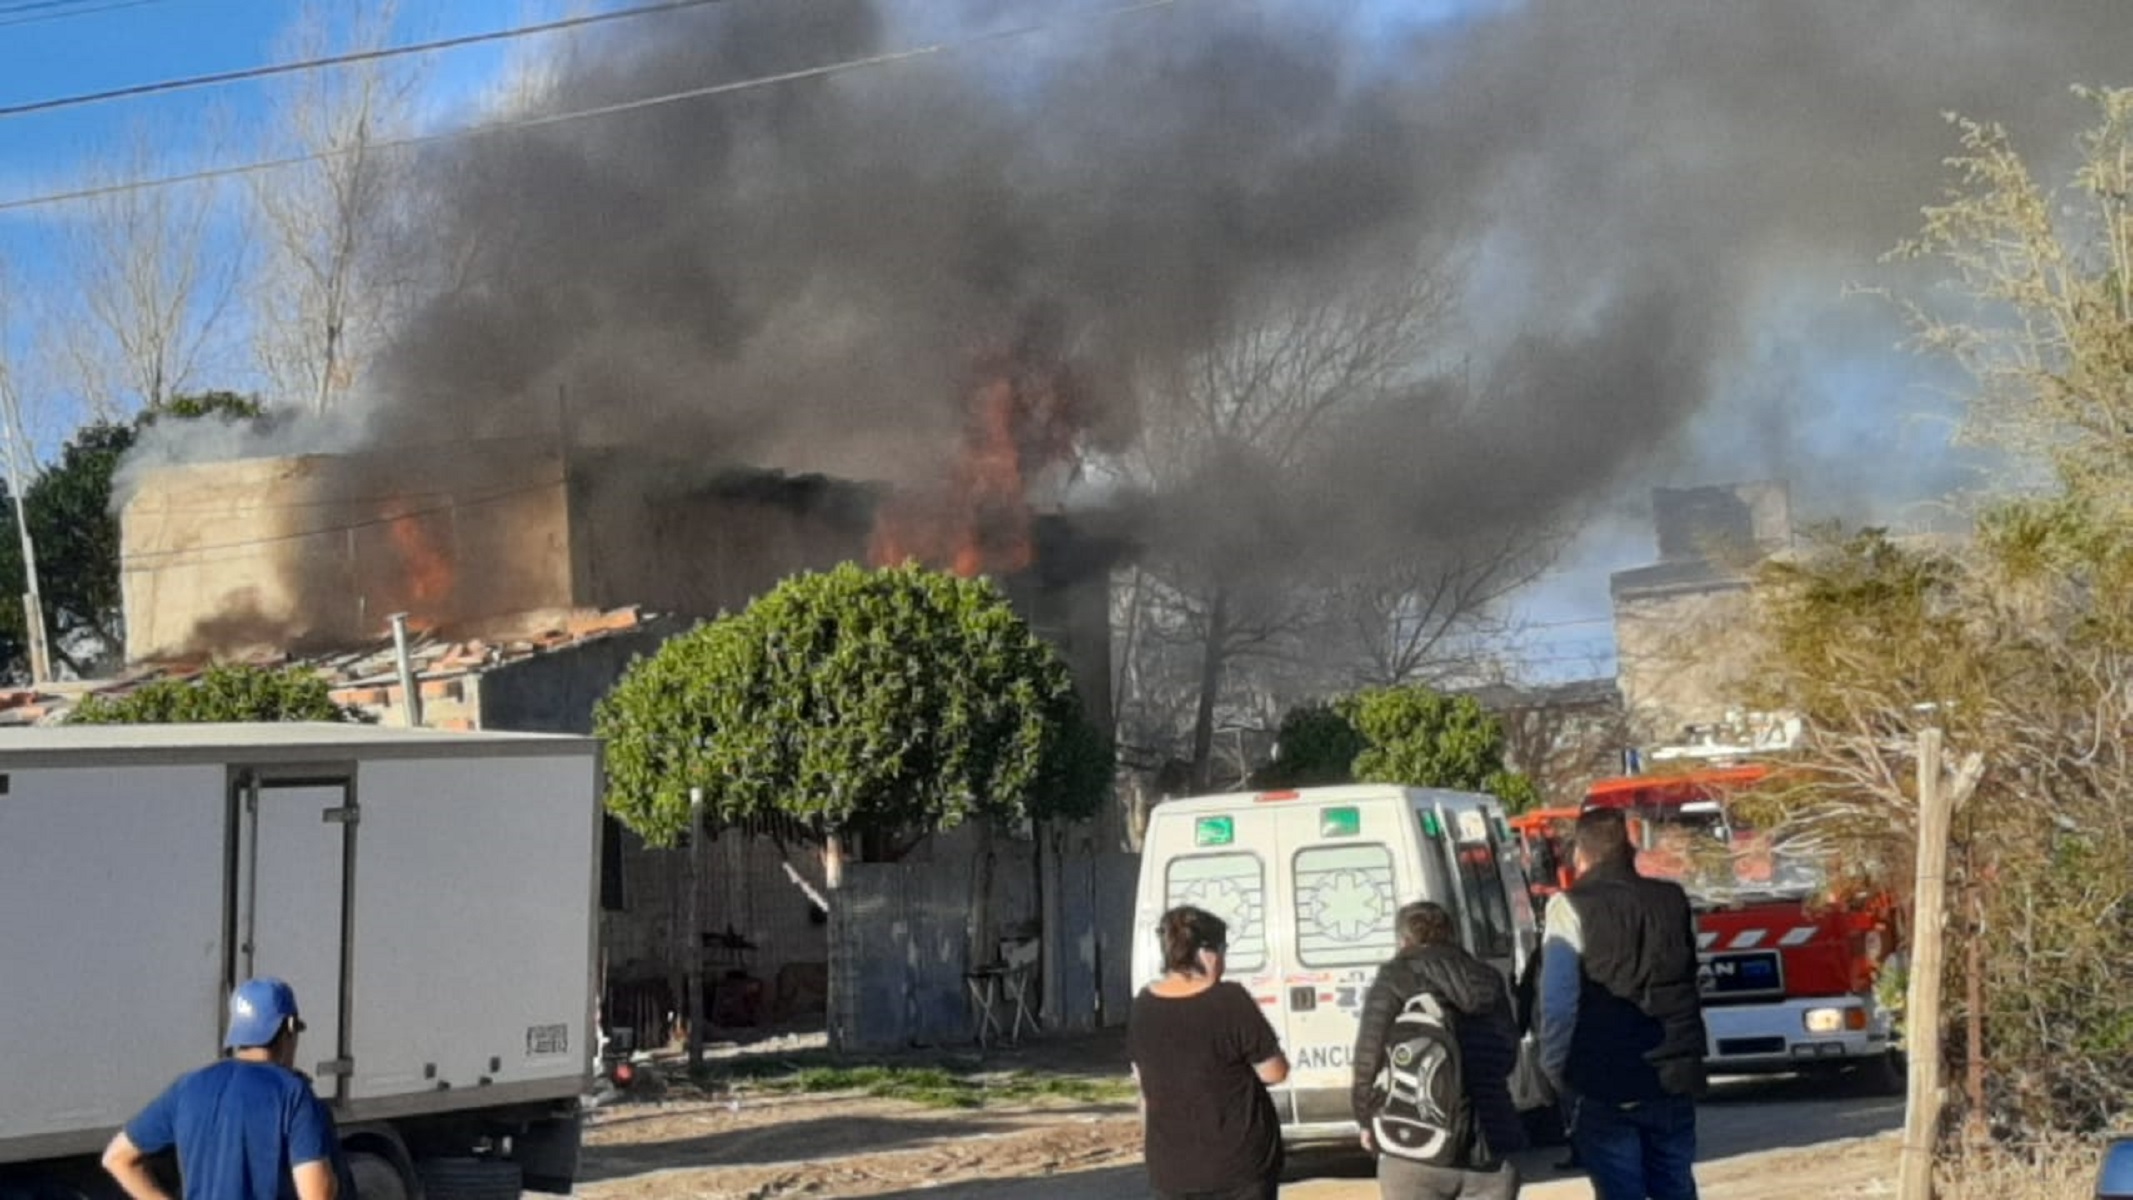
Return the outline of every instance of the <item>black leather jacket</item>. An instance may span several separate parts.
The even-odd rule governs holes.
[[[1352,1062],[1351,1106],[1357,1123],[1366,1127],[1375,1115],[1375,1080],[1384,1063],[1385,1045],[1393,1020],[1409,998],[1425,989],[1439,996],[1457,1014],[1456,1031],[1460,1042],[1462,1073],[1478,1129],[1486,1142],[1486,1159],[1506,1155],[1525,1147],[1524,1131],[1510,1092],[1509,1079],[1516,1067],[1519,1041],[1510,998],[1497,971],[1457,946],[1437,945],[1404,952],[1381,967],[1363,1003]]]

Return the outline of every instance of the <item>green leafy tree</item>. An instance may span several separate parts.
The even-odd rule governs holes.
[[[253,420],[263,415],[257,400],[227,391],[180,395],[126,423],[95,421],[79,429],[62,447],[57,459],[28,482],[24,498],[38,565],[40,592],[53,661],[78,676],[90,673],[97,657],[116,651],[123,643],[119,521],[113,506],[113,478],[121,461],[138,441],[141,431],[164,419]],[[0,505],[0,580],[6,580],[8,594],[0,599],[0,651],[10,669],[20,673],[26,657],[27,629],[21,600],[28,587],[13,504]]]
[[[1289,710],[1283,717],[1277,736],[1279,759],[1262,772],[1261,779],[1269,785],[1280,787],[1324,786],[1353,782],[1356,758],[1369,746],[1365,738],[1332,704],[1308,704]]]
[[[1499,722],[1472,697],[1447,695],[1419,685],[1368,689],[1342,702],[1338,709],[1368,744],[1354,761],[1354,775],[1359,781],[1486,792],[1498,797],[1514,813],[1533,806],[1538,800],[1530,779],[1505,768],[1505,734]]]
[[[73,724],[147,724],[308,721],[346,722],[360,719],[354,711],[333,701],[327,681],[316,672],[298,667],[270,668],[242,665],[216,665],[195,677],[156,681],[119,696],[87,696],[67,718]]]
[[[1080,817],[1094,811],[1110,781],[1110,750],[1083,714],[1066,667],[1052,648],[1035,636],[992,584],[911,566],[869,572],[848,563],[830,571],[793,577],[746,608],[670,640],[655,654],[637,662],[598,707],[596,729],[606,741],[609,809],[654,845],[670,845],[688,828],[692,789],[700,789],[709,817],[721,823],[783,817],[812,839],[839,836],[876,858],[896,858],[924,835],[978,817]]]
[[[161,405],[146,409],[136,419],[136,426],[145,429],[164,419],[191,420],[210,418],[226,421],[255,422],[266,418],[266,410],[255,396],[224,390],[211,390],[175,395]]]

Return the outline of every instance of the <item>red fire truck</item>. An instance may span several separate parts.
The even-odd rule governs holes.
[[[1869,1087],[1901,1089],[1904,1076],[1888,1013],[1876,1000],[1875,979],[1896,949],[1895,907],[1889,895],[1833,885],[1826,856],[1752,828],[1734,812],[1730,799],[1771,777],[1771,765],[1751,763],[1604,779],[1592,785],[1582,807],[1622,809],[1629,818],[1640,873],[1674,879],[1687,889],[1698,913],[1699,977],[1709,1038],[1708,1064],[1715,1073],[1851,1069]]]
[[[1572,877],[1572,844],[1575,823],[1581,809],[1577,807],[1555,807],[1530,810],[1510,818],[1509,823],[1517,836],[1521,861],[1536,911],[1541,911],[1547,898],[1568,885]]]

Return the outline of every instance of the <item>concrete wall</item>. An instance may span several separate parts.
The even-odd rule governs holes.
[[[1616,573],[1610,578],[1621,697],[1635,733],[1665,744],[1680,741],[1684,726],[1717,724],[1745,706],[1743,686],[1752,667],[1752,646],[1746,639],[1752,616],[1749,577],[1757,561],[1787,551],[1793,536],[1788,485],[1782,481],[1764,481],[1675,489],[1654,489],[1653,504],[1658,560],[1651,565]]]
[[[595,707],[637,658],[654,654],[667,638],[686,627],[684,622],[667,619],[646,622],[638,632],[603,637],[491,668],[474,677],[481,728],[510,731],[591,734]]]
[[[702,478],[678,472],[622,469],[623,463],[574,463],[572,530],[579,602],[595,609],[629,605],[705,619],[740,609],[781,580],[796,573],[865,559],[876,491],[866,486],[814,477],[748,472]]]
[[[392,612],[409,612],[420,627],[447,627],[482,615],[571,606],[568,530],[560,463],[551,452],[515,445],[506,449],[404,448],[364,455],[246,459],[148,470],[121,511],[121,578],[129,660],[138,661],[262,649],[327,649],[366,644],[378,638]]]
[[[660,464],[635,456],[565,456],[536,440],[480,446],[404,447],[353,455],[249,459],[154,469],[145,473],[121,514],[122,581],[131,661],[262,649],[338,649],[375,642],[392,612],[408,611],[418,625],[451,636],[527,611],[636,607],[686,618],[710,618],[742,607],[792,573],[865,559],[879,489],[849,482],[763,472],[707,473],[701,464]],[[1085,543],[1063,519],[1039,521],[1037,564],[1001,583],[1029,621],[1063,651],[1092,713],[1110,709],[1107,550]]]
[[[1659,488],[1653,494],[1655,534],[1660,561],[1752,558],[1790,545],[1792,532],[1788,485],[1780,480],[1683,488]]]
[[[1684,725],[1722,722],[1728,712],[1744,707],[1742,688],[1752,668],[1753,644],[1747,637],[1752,599],[1744,581],[1727,580],[1669,589],[1616,592],[1614,621],[1620,687],[1629,717],[1647,741],[1678,742]]]

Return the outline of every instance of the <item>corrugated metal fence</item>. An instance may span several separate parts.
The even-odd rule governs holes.
[[[964,983],[971,902],[969,872],[921,862],[890,864],[848,864],[833,906],[830,984],[832,1035],[844,1049],[868,1050],[969,1043],[973,1036],[973,1015]],[[1059,863],[1059,928],[1051,939],[1059,982],[1060,1011],[1046,1016],[1044,1028],[1078,1030],[1123,1023],[1130,998],[1131,921],[1138,870],[1138,856],[1120,853],[1062,856]],[[1046,990],[1033,984],[1029,994],[1032,1005]]]

